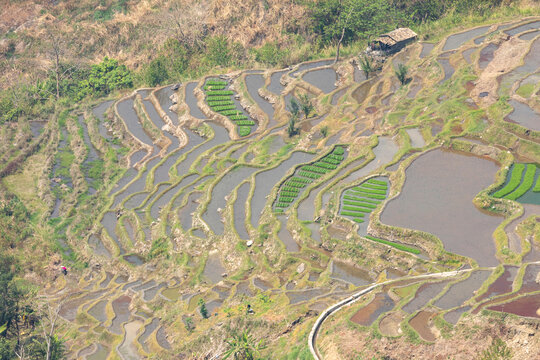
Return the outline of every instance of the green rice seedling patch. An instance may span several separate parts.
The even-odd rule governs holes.
[[[347,200],[344,200],[343,203],[345,205],[357,206],[361,206],[366,208],[375,209],[376,207],[377,206],[372,204],[360,202]]]
[[[407,246],[402,244],[396,243],[390,241],[377,238],[367,235],[366,238],[370,240],[390,246],[400,250],[408,252],[414,254],[420,254],[420,252],[418,249]]]
[[[276,197],[274,208],[285,208],[281,205],[292,204],[301,194],[303,188],[317,180],[323,176],[336,170],[338,166],[345,158],[345,150],[340,146],[336,146],[333,150],[322,158],[318,160],[298,168],[295,171],[289,178],[284,181],[279,190],[277,198]]]
[[[510,194],[505,196],[506,199],[515,200],[523,195],[531,188],[533,184],[536,171],[536,165],[532,164],[527,164],[525,174],[523,180],[519,186]]]
[[[364,220],[360,218],[354,217],[352,220],[357,223],[363,223],[364,221]]]
[[[341,207],[343,208],[341,209],[345,210],[359,212],[369,213],[373,210],[371,209],[365,208],[357,206],[352,206],[346,205]]]
[[[525,164],[517,163],[512,167],[510,180],[508,182],[504,187],[492,194],[492,196],[496,198],[501,198],[515,190],[521,182],[523,172],[525,169]]]
[[[345,196],[344,194],[344,199],[349,200],[356,201],[360,201],[369,203],[374,204],[376,205],[380,203],[380,201],[369,199],[359,197],[348,195],[347,196],[347,192]]]
[[[388,184],[386,182],[375,179],[370,179],[365,182],[369,184],[374,184],[379,185],[388,186]]]
[[[212,110],[218,112],[225,110],[229,110],[234,109],[236,108],[234,104],[230,104],[232,105],[225,105],[211,106]]]
[[[248,118],[248,116],[244,115],[241,109],[238,109],[231,97],[234,95],[234,91],[226,89],[228,83],[225,81],[217,79],[208,79],[203,87],[206,94],[206,101],[212,110],[213,111],[227,117],[231,120],[236,122],[237,129],[237,133],[242,137],[249,135],[252,131],[252,127],[256,125],[255,121]]]
[[[363,186],[353,188],[353,190],[360,192],[362,192],[372,194],[378,194],[385,195],[386,193],[386,189],[384,190],[376,190],[368,188],[367,188],[362,185]]]
[[[345,190],[341,198],[340,211],[339,215],[347,217],[353,221],[360,224],[365,221],[360,219],[366,217],[380,204],[381,200],[385,200],[388,192],[388,185],[385,181],[374,179],[370,179],[358,185]],[[358,214],[364,214],[364,216],[358,216]],[[357,221],[359,219],[363,221]]]
[[[365,213],[363,212],[345,211],[341,211],[341,215],[354,217],[358,218],[366,216],[365,215]]]
[[[533,189],[533,192],[540,192],[540,176],[537,180],[535,185]]]

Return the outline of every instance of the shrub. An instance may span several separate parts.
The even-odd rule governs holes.
[[[161,56],[151,61],[146,70],[145,78],[148,85],[153,87],[163,83],[168,80],[169,76],[167,71],[165,59]]]
[[[521,181],[522,175],[525,168],[525,164],[518,163],[513,166],[511,173],[510,181],[502,188],[491,195],[496,198],[500,198],[510,193],[518,187]]]
[[[395,248],[404,251],[415,254],[420,254],[420,252],[418,249],[407,246],[402,244],[396,243],[390,241],[377,238],[367,235],[365,237],[370,240],[384,244]]]
[[[527,164],[526,170],[523,181],[517,188],[517,189],[505,197],[506,198],[511,200],[515,200],[523,195],[531,188],[533,184],[536,171],[536,165],[532,164]]]
[[[266,64],[274,66],[279,64],[283,64],[289,52],[289,49],[280,49],[276,43],[272,42],[266,42],[261,48],[257,49],[253,49],[252,51],[255,55],[255,59],[257,62]]]

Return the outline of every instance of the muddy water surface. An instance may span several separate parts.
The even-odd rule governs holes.
[[[492,235],[502,218],[484,214],[475,207],[472,200],[480,191],[491,184],[498,169],[495,163],[484,159],[440,150],[434,150],[416,158],[406,170],[406,180],[400,195],[388,202],[381,215],[381,223],[429,232],[439,237],[448,251],[471,257],[477,261],[480,266],[493,266],[498,264],[495,255],[495,247]],[[447,226],[453,223],[457,226]]]
[[[329,59],[325,60],[322,60],[313,62],[305,63],[300,64],[300,65],[297,69],[297,70],[289,74],[293,78],[298,76],[303,71],[320,67],[331,65],[334,61],[333,59]]]
[[[480,54],[478,62],[480,69],[485,69],[489,63],[493,60],[494,56],[494,52],[498,49],[498,46],[494,44],[489,44],[480,51]]]
[[[426,304],[441,292],[448,283],[447,280],[446,282],[430,283],[426,283],[420,286],[417,291],[413,299],[402,308],[405,311],[411,314],[425,306]]]
[[[469,278],[466,279],[450,286],[447,292],[434,303],[434,305],[442,309],[450,309],[459,306],[474,295],[474,292],[480,288],[485,280],[491,275],[491,271],[485,270],[479,270],[472,273]]]
[[[537,131],[540,131],[540,114],[535,111],[530,107],[528,105],[513,99],[508,100],[509,106],[513,106],[513,110],[510,114],[506,116],[505,120],[516,123],[523,126],[523,127]]]
[[[332,265],[332,272],[331,277],[337,279],[343,280],[356,286],[366,285],[372,282],[372,280],[368,273],[364,270],[352,265],[338,261],[334,261]]]
[[[158,318],[154,318],[145,328],[143,333],[142,333],[138,339],[138,341],[141,345],[142,346],[144,351],[150,354],[150,350],[147,345],[146,342],[149,337],[155,330],[159,325],[160,322]]]
[[[257,104],[267,115],[269,120],[268,127],[271,127],[277,124],[274,119],[274,110],[272,105],[264,98],[259,95],[258,90],[265,85],[265,80],[263,75],[257,74],[252,75],[248,75],[245,79],[247,90],[252,98],[254,99]]]
[[[217,252],[216,252],[209,255],[204,268],[203,275],[213,283],[215,284],[223,279],[222,275],[226,272],[225,268],[222,266],[221,261]]]
[[[370,326],[380,315],[393,309],[395,302],[390,298],[386,292],[381,292],[376,294],[374,299],[368,304],[359,310],[352,316],[351,321],[352,321],[363,326]]]
[[[131,298],[127,295],[123,295],[113,301],[112,305],[115,316],[113,320],[110,328],[109,328],[111,332],[118,335],[122,334],[122,324],[128,320],[130,316],[129,307],[131,302]]]
[[[337,80],[337,74],[335,70],[331,68],[324,68],[326,69],[315,70],[307,72],[303,77],[303,80],[313,85],[318,88],[326,94],[327,94],[335,90],[336,88],[335,84]]]
[[[288,252],[297,252],[301,249],[293,238],[291,233],[290,232],[287,228],[287,218],[283,215],[277,217],[280,222],[280,228],[278,232],[278,237],[284,244]]]
[[[498,278],[488,287],[487,291],[475,300],[479,302],[487,298],[498,295],[511,292],[512,288],[513,281],[518,271],[519,267],[510,266],[506,266],[504,271],[502,275]]]
[[[489,307],[488,309],[490,310],[502,312],[509,313],[521,316],[535,318],[540,318],[540,294],[536,294],[519,298],[513,301],[506,303]]]
[[[170,97],[174,92],[170,86],[167,86],[155,92],[155,95],[159,103],[162,108],[172,121],[174,125],[178,125],[178,118],[177,114],[170,109],[173,104]]]
[[[483,26],[477,28],[460,33],[449,36],[444,46],[443,47],[442,51],[447,51],[456,49],[466,42],[481,35],[485,34],[488,30],[490,26]]]
[[[431,312],[427,311],[421,311],[414,317],[408,322],[413,328],[413,329],[417,331],[421,338],[428,342],[432,342],[436,340],[435,334],[431,331],[430,326],[431,320],[436,313]]]
[[[226,208],[226,198],[237,185],[247,178],[257,170],[257,168],[240,166],[230,171],[223,177],[219,181],[212,189],[211,198],[206,210],[202,217],[202,218],[208,225],[216,235],[221,235],[225,229],[221,217],[222,217],[221,212]]]
[[[234,216],[234,224],[235,228],[238,233],[239,237],[244,240],[249,240],[249,234],[247,231],[245,224],[245,219],[246,215],[245,211],[247,206],[246,202],[250,191],[251,185],[250,183],[244,183],[238,188],[237,192],[237,196],[233,206]]]
[[[284,87],[280,82],[281,77],[289,70],[281,70],[283,71],[274,72],[271,76],[271,82],[267,88],[270,92],[280,95],[284,88]]]

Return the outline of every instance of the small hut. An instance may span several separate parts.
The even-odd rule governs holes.
[[[398,51],[404,47],[411,42],[417,39],[417,34],[409,28],[398,28],[388,33],[380,35],[374,42],[372,48],[377,50],[381,50],[387,53],[393,53]]]

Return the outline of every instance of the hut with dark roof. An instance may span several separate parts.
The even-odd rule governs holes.
[[[417,34],[409,28],[398,28],[388,33],[380,35],[374,42],[372,48],[384,51],[384,52],[391,53],[398,51],[411,42],[417,39]]]

